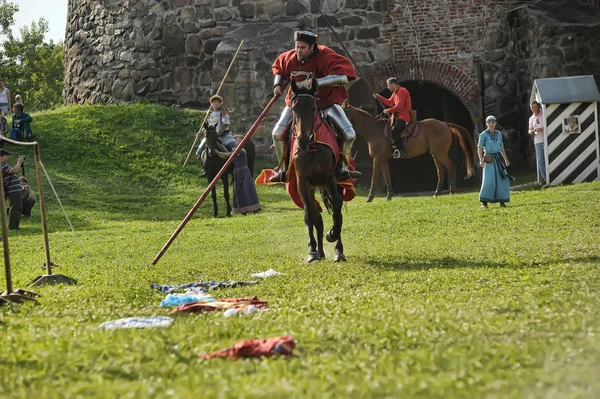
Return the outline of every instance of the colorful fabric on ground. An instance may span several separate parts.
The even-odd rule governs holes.
[[[197,356],[201,359],[223,358],[234,359],[253,357],[267,357],[278,354],[285,356],[291,356],[295,347],[294,339],[290,336],[282,336],[268,339],[259,340],[251,339],[238,342],[231,348]]]
[[[284,274],[278,272],[273,269],[269,269],[269,270],[262,272],[251,274],[251,278],[265,278],[282,275]]]
[[[198,302],[185,304],[180,306],[173,310],[170,314],[173,314],[181,312],[210,312],[220,310],[225,310],[233,308],[242,309],[248,306],[253,305],[258,308],[263,308],[267,306],[268,302],[266,301],[261,301],[255,296],[251,298],[227,298],[212,302]]]
[[[246,282],[242,281],[235,281],[231,280],[229,281],[220,282],[214,281],[201,281],[194,283],[174,285],[161,285],[153,284],[149,287],[160,290],[167,293],[186,290],[192,288],[203,288],[206,290],[214,290],[222,288],[234,288],[240,286],[258,284],[258,281],[250,281]]]
[[[151,317],[132,317],[109,321],[103,323],[98,326],[99,329],[104,329],[108,330],[130,328],[138,328],[161,327],[165,327],[170,325],[173,321],[173,319],[169,317],[157,316]]]
[[[174,294],[168,294],[165,299],[160,302],[160,307],[167,307],[180,306],[188,303],[201,302],[213,302],[216,300],[207,294],[203,295]]]

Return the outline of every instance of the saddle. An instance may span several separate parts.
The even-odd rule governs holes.
[[[417,137],[419,134],[419,130],[417,116],[417,110],[410,110],[410,116],[411,120],[410,121],[400,135],[401,138],[406,138]],[[388,124],[387,122],[384,128],[384,133],[387,138],[393,141],[391,133],[394,121],[393,118],[390,118]]]

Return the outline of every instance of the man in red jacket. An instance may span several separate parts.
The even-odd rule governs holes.
[[[382,104],[389,107],[383,111],[386,115],[392,115],[395,120],[392,130],[392,134],[395,144],[392,148],[393,151],[392,156],[395,158],[401,158],[405,153],[400,135],[404,130],[410,121],[410,112],[412,108],[410,93],[404,87],[400,86],[396,78],[392,77],[387,80],[387,88],[392,92],[392,96],[388,99],[378,94],[374,94],[374,97],[378,99]]]
[[[356,74],[352,65],[349,60],[327,47],[317,44],[317,35],[309,31],[296,31],[294,35],[295,48],[279,55],[272,66],[274,77],[274,94],[282,94],[284,89],[292,77],[292,72],[302,71],[312,73],[318,84],[317,99],[317,107],[323,111],[328,121],[332,123],[338,133],[342,135],[343,145],[342,151],[349,161],[352,146],[356,136],[355,132],[343,109],[338,105],[348,98],[348,92],[344,86],[350,80],[356,79]],[[278,160],[282,159],[284,151],[284,145],[288,138],[288,127],[292,122],[291,101],[292,92],[290,88],[286,98],[286,106],[272,133],[273,142]],[[341,180],[361,176],[358,171],[349,171],[346,166],[338,165],[337,178]],[[270,178],[272,182],[285,182],[286,165],[283,166],[276,175]]]

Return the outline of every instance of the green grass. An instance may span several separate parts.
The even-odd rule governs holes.
[[[80,280],[76,286],[35,287],[40,305],[0,306],[0,397],[23,398],[81,397],[394,397],[451,398],[480,397],[594,398],[600,396],[600,272],[600,182],[513,192],[508,209],[478,210],[477,192],[438,197],[397,197],[386,203],[381,193],[372,204],[366,204],[365,191],[345,207],[343,236],[348,263],[333,264],[333,245],[326,244],[327,260],[305,265],[307,239],[301,210],[295,208],[281,187],[259,187],[262,214],[212,219],[210,202],[204,203],[156,267],[150,263],[208,184],[197,177],[199,169],[195,160],[185,169],[180,168],[201,118],[201,113],[144,105],[97,107],[72,107],[34,115],[43,162],[78,233],[73,235],[49,186],[45,184],[51,256],[58,272]],[[286,274],[253,286],[219,291],[217,297],[257,296],[270,302],[267,311],[241,318],[224,318],[221,313],[178,315],[171,327],[143,330],[104,331],[96,329],[101,322],[128,316],[166,315],[168,310],[157,305],[165,295],[148,287],[151,283],[172,284],[200,280],[249,280],[249,274],[271,268]],[[22,230],[9,234],[14,286],[22,288],[43,270],[44,254],[38,208],[31,219],[22,220]],[[297,342],[297,358],[198,361],[194,355],[229,347],[241,339],[270,337],[291,334]],[[33,178],[32,155],[25,170]]]

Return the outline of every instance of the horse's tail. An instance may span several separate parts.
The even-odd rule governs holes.
[[[330,196],[328,191],[321,187],[320,191],[321,195],[324,205],[330,215],[331,214],[333,213],[333,206],[331,196]]]
[[[473,176],[475,172],[474,168],[476,156],[476,150],[475,145],[473,139],[467,130],[463,127],[454,123],[446,122],[447,125],[451,131],[457,138],[466,158],[467,174],[464,179],[467,179]]]

